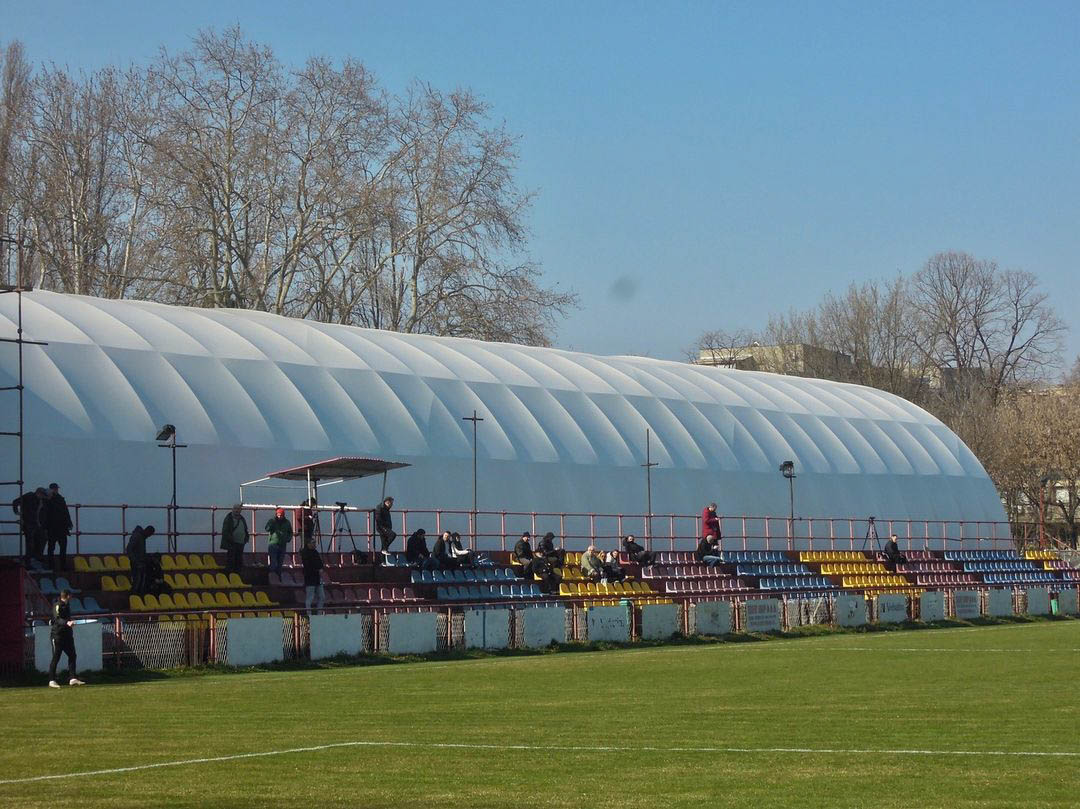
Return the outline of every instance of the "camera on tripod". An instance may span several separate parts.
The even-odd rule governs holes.
[[[335,505],[337,506],[339,511],[345,511],[347,504],[346,502],[339,501],[335,501]]]

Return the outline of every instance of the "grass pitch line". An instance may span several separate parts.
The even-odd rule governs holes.
[[[631,753],[685,753],[708,754],[724,753],[739,754],[789,754],[925,756],[1080,758],[1080,752],[1068,751],[976,751],[909,749],[806,748],[796,747],[736,747],[702,746],[684,747],[630,746],[546,745],[369,741],[350,741],[312,746],[211,757],[206,757],[96,770],[64,773],[0,780],[0,785],[5,785],[117,774],[162,768],[187,766],[313,752],[352,747],[440,749],[545,752]]]

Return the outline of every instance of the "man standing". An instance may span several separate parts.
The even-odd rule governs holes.
[[[48,543],[48,560],[49,568],[55,570],[54,561],[54,548],[59,544],[60,552],[60,570],[66,570],[66,554],[68,538],[73,524],[65,498],[59,492],[59,485],[54,482],[49,485],[43,509],[45,535]]]
[[[397,535],[393,529],[391,512],[390,510],[394,502],[393,497],[387,496],[379,506],[375,509],[375,527],[381,541],[381,551],[386,552],[390,547]]]
[[[67,590],[63,590],[60,594],[58,601],[53,605],[50,631],[52,654],[49,672],[50,679],[48,685],[53,688],[61,688],[56,679],[56,671],[61,654],[66,654],[68,666],[69,682],[70,687],[86,684],[76,677],[76,653],[73,629],[75,623],[72,619],[69,604],[71,593]]]
[[[285,517],[285,512],[284,508],[277,508],[274,517],[266,523],[265,528],[268,538],[268,546],[270,561],[270,572],[277,574],[280,578],[282,570],[284,557],[288,544],[292,539],[293,533],[291,524]]]
[[[249,537],[249,530],[245,519],[242,514],[242,504],[234,504],[231,511],[226,515],[222,525],[221,549],[226,550],[226,571],[239,574],[242,568],[244,548]]]
[[[321,574],[324,564],[316,548],[316,540],[312,538],[305,541],[301,554],[304,575],[305,593],[305,608],[310,615],[312,610],[321,607],[325,601],[325,593],[321,578]]]
[[[148,591],[146,540],[155,533],[155,528],[152,524],[145,527],[138,525],[131,532],[125,551],[130,563],[132,575],[132,594],[144,596]]]
[[[26,491],[12,502],[12,509],[19,516],[20,526],[23,534],[25,554],[28,566],[32,566],[33,561],[41,562],[44,543],[44,519],[43,508],[45,501],[46,493],[44,488],[39,487],[34,492]]]

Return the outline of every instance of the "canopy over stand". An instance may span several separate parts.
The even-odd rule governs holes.
[[[388,471],[411,466],[407,463],[360,457],[337,457],[274,472],[263,478],[241,484],[241,500],[244,487],[271,479],[280,479],[306,482],[309,503],[318,501],[317,492],[319,482],[323,480],[344,481],[382,474],[382,499],[386,497],[386,479]]]

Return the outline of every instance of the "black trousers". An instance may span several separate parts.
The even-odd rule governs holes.
[[[76,653],[73,632],[68,631],[58,636],[54,635],[51,639],[53,651],[49,671],[50,680],[55,680],[57,667],[62,653],[67,655],[69,679],[76,677]]]
[[[245,546],[232,543],[228,543],[227,552],[226,571],[240,573],[243,563],[243,551]]]
[[[55,533],[50,533],[48,539],[48,563],[50,568],[54,568],[54,551],[56,546],[59,545],[60,553],[60,566],[61,570],[66,569],[66,555],[68,539],[68,534],[65,532],[57,532]]]
[[[381,542],[381,551],[387,551],[398,535],[393,530],[383,529],[379,529],[379,533]]]

